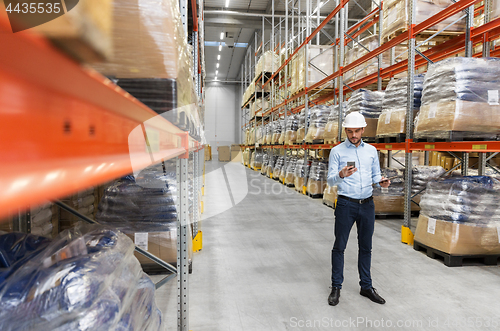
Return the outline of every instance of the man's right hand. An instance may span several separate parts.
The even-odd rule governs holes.
[[[357,168],[350,166],[352,167],[345,166],[339,173],[340,178],[343,178],[351,176],[351,175],[357,171]]]

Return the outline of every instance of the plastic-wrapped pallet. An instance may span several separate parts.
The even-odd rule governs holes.
[[[322,195],[327,183],[328,166],[328,162],[322,161],[314,161],[311,165],[308,178],[307,179],[306,191],[309,195],[316,196],[322,196]]]
[[[455,134],[460,138],[471,138],[475,137],[495,140],[500,131],[500,106],[499,101],[500,79],[500,59],[494,58],[465,58],[457,57],[444,60],[431,65],[424,81],[421,108],[415,123],[415,138],[455,138],[449,136]]]
[[[338,194],[337,190],[337,186],[334,186],[332,187],[327,184],[323,192],[323,204],[324,204],[333,208],[335,207],[335,202],[337,199]]]
[[[274,154],[270,156],[269,161],[268,167],[267,169],[266,176],[269,177],[273,174],[274,168],[278,158],[278,157],[279,156]]]
[[[192,137],[200,138],[201,132],[199,108],[193,80],[191,52],[183,28],[178,1],[170,0],[121,0],[113,2],[113,60],[106,63],[93,65],[95,69],[106,76],[117,79],[116,83],[125,90],[166,119],[183,130],[188,131]]]
[[[410,0],[390,0],[388,3],[384,2],[382,37],[384,40],[393,36],[397,36],[399,31],[400,32],[406,31],[409,23],[408,10]],[[421,23],[430,17],[438,13],[447,7],[453,5],[454,1],[450,0],[416,0],[415,13],[415,18],[416,24]],[[451,24],[445,31],[463,31],[465,28],[465,18],[460,19],[462,14],[458,13],[429,28],[432,31],[439,31]]]
[[[297,140],[297,132],[299,124],[299,123],[298,115],[295,115],[295,114],[288,117],[287,116],[287,120],[285,128],[285,135],[284,144],[287,145],[295,144]]]
[[[355,111],[360,112],[365,118],[367,125],[363,134],[362,137],[374,138],[376,135],[378,120],[382,110],[382,106],[384,95],[384,91],[371,91],[363,89],[360,89],[353,92],[346,104],[346,115]]]
[[[297,138],[296,142],[299,144],[300,144],[304,141],[306,132],[306,116],[305,111],[306,110],[302,109],[298,117],[298,123]]]
[[[262,166],[263,158],[263,153],[259,151],[256,151],[252,156],[253,163],[253,167],[257,170],[260,170]]]
[[[284,118],[280,121],[281,123],[281,134],[279,135],[278,144],[283,145],[285,141],[286,129],[289,118],[287,117],[286,121]]]
[[[500,17],[500,2],[497,0],[495,0],[491,2],[491,15],[490,20],[493,20],[499,17]]]
[[[331,107],[324,105],[318,105],[310,109],[311,116],[310,120],[310,124],[305,138],[305,142],[313,143],[316,140],[324,140],[325,127],[332,109]]]
[[[31,214],[31,234],[45,237],[52,238],[54,232],[53,217],[53,204],[48,203],[31,209],[30,216]]]
[[[263,158],[261,170],[261,174],[265,174],[267,172],[267,168],[269,163],[269,157],[268,153],[263,153]]]
[[[363,56],[379,47],[378,38],[378,33],[359,40],[359,44],[353,42],[353,46],[347,50],[344,60],[344,66],[345,66],[353,62],[357,59]],[[354,81],[358,78],[366,77],[367,76],[378,71],[378,58],[376,57],[371,59],[351,70],[345,73],[345,79],[346,83]],[[390,51],[382,52],[382,64],[381,68],[387,68],[390,64]],[[396,48],[396,54],[398,54],[401,46],[397,45]]]
[[[295,157],[293,157],[288,160],[285,176],[284,183],[287,185],[293,185],[294,183],[294,173],[297,162],[297,158]]]
[[[332,110],[328,117],[328,120],[325,127],[324,140],[325,143],[337,143],[338,141],[338,131],[339,127],[338,123],[339,111],[339,105],[332,106]],[[344,115],[343,117],[345,117],[345,111],[346,109],[344,105],[343,109]],[[345,132],[344,135],[345,137]]]
[[[302,192],[303,188],[307,182],[307,180],[309,172],[310,165],[302,159],[298,159],[295,167],[294,176],[294,182],[295,190],[301,192]]]
[[[446,172],[446,170],[440,166],[414,166],[412,170],[412,192],[413,194],[417,193],[426,188],[428,183],[437,179],[443,176]]]
[[[408,81],[406,77],[399,79],[394,79],[390,81],[385,91],[383,102],[382,112],[379,117],[377,129],[377,137],[393,137],[406,132],[406,120],[407,98],[407,85]],[[414,80],[414,103],[413,114],[415,118],[420,108],[424,77],[424,75],[415,75]]]
[[[373,196],[375,207],[375,213],[379,215],[404,214],[404,172],[402,169],[390,168],[381,168],[381,175],[387,178],[391,178],[391,185],[387,188],[379,187],[377,186],[373,188]],[[419,209],[418,205],[411,203],[411,211],[418,211]],[[420,198],[417,195],[413,200],[418,203]]]
[[[272,137],[271,144],[278,144],[279,141],[282,134],[282,130],[284,122],[283,120],[278,120],[274,121],[273,129],[273,133]]]
[[[94,219],[94,214],[96,200],[95,195],[95,188],[90,188],[73,195],[73,196],[61,199],[61,201],[65,203],[85,216]],[[59,215],[61,229],[64,230],[70,228],[76,224],[80,219],[72,214],[66,211],[61,209],[60,212],[60,217]]]
[[[263,144],[264,135],[263,134],[263,130],[264,130],[262,126],[258,126],[256,130],[256,143]]]
[[[266,51],[259,59],[255,67],[255,78],[263,72],[269,72],[274,73],[280,66],[280,60],[279,55],[272,51]]]
[[[273,134],[274,130],[275,122],[270,122],[266,127],[266,136],[265,143],[267,144],[271,144],[272,142]]]
[[[121,232],[94,225],[79,224],[73,229],[64,231],[53,240],[28,234],[12,233],[0,236],[0,249],[6,259],[2,259],[0,282],[0,329],[5,331],[22,330],[123,330],[152,331],[163,330],[162,315],[155,303],[155,285],[143,271],[134,255],[134,246],[131,240]]]
[[[282,170],[284,165],[284,157],[282,156],[280,156],[278,157],[273,170],[273,179],[279,179],[281,175]]]
[[[500,246],[497,229],[500,225],[500,208],[498,204],[500,197],[500,185],[498,181],[486,176],[479,176],[475,177],[466,177],[452,178],[430,182],[425,193],[422,197],[420,204],[422,208],[415,235],[415,241],[419,243],[446,253],[454,255],[480,255],[500,254]]]

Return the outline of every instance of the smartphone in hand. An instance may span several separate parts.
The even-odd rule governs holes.
[[[347,167],[350,168],[352,167],[353,169],[355,166],[355,162],[353,161],[348,161],[347,163]]]

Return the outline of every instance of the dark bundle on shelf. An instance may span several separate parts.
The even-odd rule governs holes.
[[[155,303],[155,286],[147,275],[143,273],[140,264],[134,256],[134,246],[131,240],[121,232],[96,225],[79,224],[75,228],[62,232],[53,240],[22,233],[11,233],[0,236],[0,250],[5,258],[0,264],[0,329],[5,331],[16,330],[113,330],[153,331],[162,330],[162,322],[161,313]]]
[[[297,133],[299,125],[299,122],[298,115],[295,115],[295,114],[288,117],[287,116],[287,120],[285,130],[285,137],[284,141],[285,145],[295,144],[297,140]]]

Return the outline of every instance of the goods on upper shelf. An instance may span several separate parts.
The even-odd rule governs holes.
[[[444,168],[440,166],[414,166],[412,169],[412,194],[420,193],[424,189],[426,188],[428,183],[434,180],[436,180],[443,176],[447,172]]]
[[[306,56],[306,47],[302,47],[295,56],[291,59],[291,80],[290,93],[293,94],[302,90],[306,87],[309,87],[325,78],[333,73],[333,47],[325,45],[308,45],[309,53],[309,63],[306,65],[307,61]],[[324,84],[328,87],[333,87],[332,82]],[[308,70],[307,77],[307,85],[306,82],[306,66]]]
[[[256,116],[261,117],[264,111],[266,111],[269,107],[269,100],[266,98],[256,98],[254,102],[250,102],[250,117],[252,117]]]
[[[295,114],[288,117],[287,118],[284,144],[286,145],[295,144],[297,141],[297,131],[299,126],[299,122],[298,115]]]
[[[384,3],[382,30],[382,36],[383,40],[390,39],[400,33],[406,31],[409,24],[408,7],[409,9],[409,0],[390,0]],[[415,13],[415,22],[418,24],[435,15],[447,7],[453,5],[454,1],[450,0],[438,0],[434,1],[416,0]],[[447,31],[465,31],[465,18],[461,19],[462,13],[460,12],[447,18],[428,29],[434,31],[439,31],[451,24],[452,25],[445,30]]]
[[[294,176],[294,182],[295,190],[299,192],[302,192],[303,188],[307,182],[307,180],[309,172],[310,165],[302,159],[298,159],[295,167]]]
[[[500,197],[500,183],[492,178],[484,176],[476,177],[460,177],[431,182],[427,185],[427,189],[421,200],[421,211],[415,235],[415,241],[419,243],[449,254],[465,255],[482,254],[480,255],[500,254],[500,245],[497,231],[500,224],[500,210],[498,204]]]
[[[499,98],[500,82],[498,78],[500,74],[500,59],[492,58],[467,58],[457,57],[447,59],[430,65],[429,70],[425,77],[423,88],[420,110],[415,122],[415,138],[432,138],[454,139],[454,135],[458,135],[459,139],[476,137],[490,139],[495,139],[500,132],[500,111]]]
[[[51,238],[57,234],[57,218],[53,217],[58,215],[55,213],[54,204],[48,203],[31,209],[30,215],[31,217],[31,234]],[[92,202],[92,213],[93,211],[93,201]]]
[[[255,67],[255,78],[256,78],[262,73],[267,72],[274,73],[280,66],[280,60],[279,55],[272,51],[266,51],[259,59]]]
[[[326,183],[328,171],[328,162],[324,161],[313,161],[310,167],[309,175],[307,179],[306,192],[313,196],[322,196],[327,183]]]
[[[327,121],[332,109],[328,106],[324,105],[318,105],[310,108],[310,121],[305,140],[306,143],[312,143],[316,140],[323,140],[324,138],[325,128]]]
[[[114,1],[113,24],[113,59],[109,62],[93,65],[95,69],[104,75],[116,80],[117,84],[133,96],[178,127],[185,131],[189,131],[193,138],[200,140],[202,136],[197,96],[195,92],[192,69],[193,62],[182,24],[178,1],[170,0],[127,0],[123,1]]]
[[[306,132],[306,116],[305,109],[302,109],[299,115],[298,116],[298,123],[297,138],[296,142],[299,144],[300,144],[304,141]]]
[[[75,228],[62,232],[53,240],[28,234],[11,233],[0,236],[0,249],[5,259],[2,259],[0,289],[0,330],[115,330],[156,331],[162,329],[162,315],[155,302],[155,286],[144,272],[133,254],[135,248],[131,240],[119,231],[108,229],[95,225],[88,225],[79,223]]]
[[[243,95],[242,102],[241,106],[244,106],[247,101],[255,94],[255,81],[252,81],[246,89]]]
[[[379,117],[376,135],[379,137],[393,137],[406,132],[406,122],[407,96],[407,77],[399,79],[392,79],[389,83],[385,91],[383,102],[382,112]],[[413,117],[415,118],[420,108],[424,76],[422,75],[414,75],[414,100]]]
[[[98,201],[97,193],[94,188],[91,188],[81,191],[74,195],[69,197],[62,198],[61,201],[65,203],[83,215],[88,217],[91,219],[95,219],[95,210],[97,209]],[[82,220],[67,211],[62,209],[59,216],[60,224],[61,229],[64,230],[72,227],[78,222]]]
[[[338,141],[338,131],[339,127],[338,123],[339,117],[339,105],[334,105],[336,106],[333,106],[330,114],[329,114],[327,122],[325,127],[324,140],[325,143],[337,143]],[[345,115],[345,109],[346,111],[345,104],[343,108],[343,112]],[[345,137],[345,132],[344,135]]]

